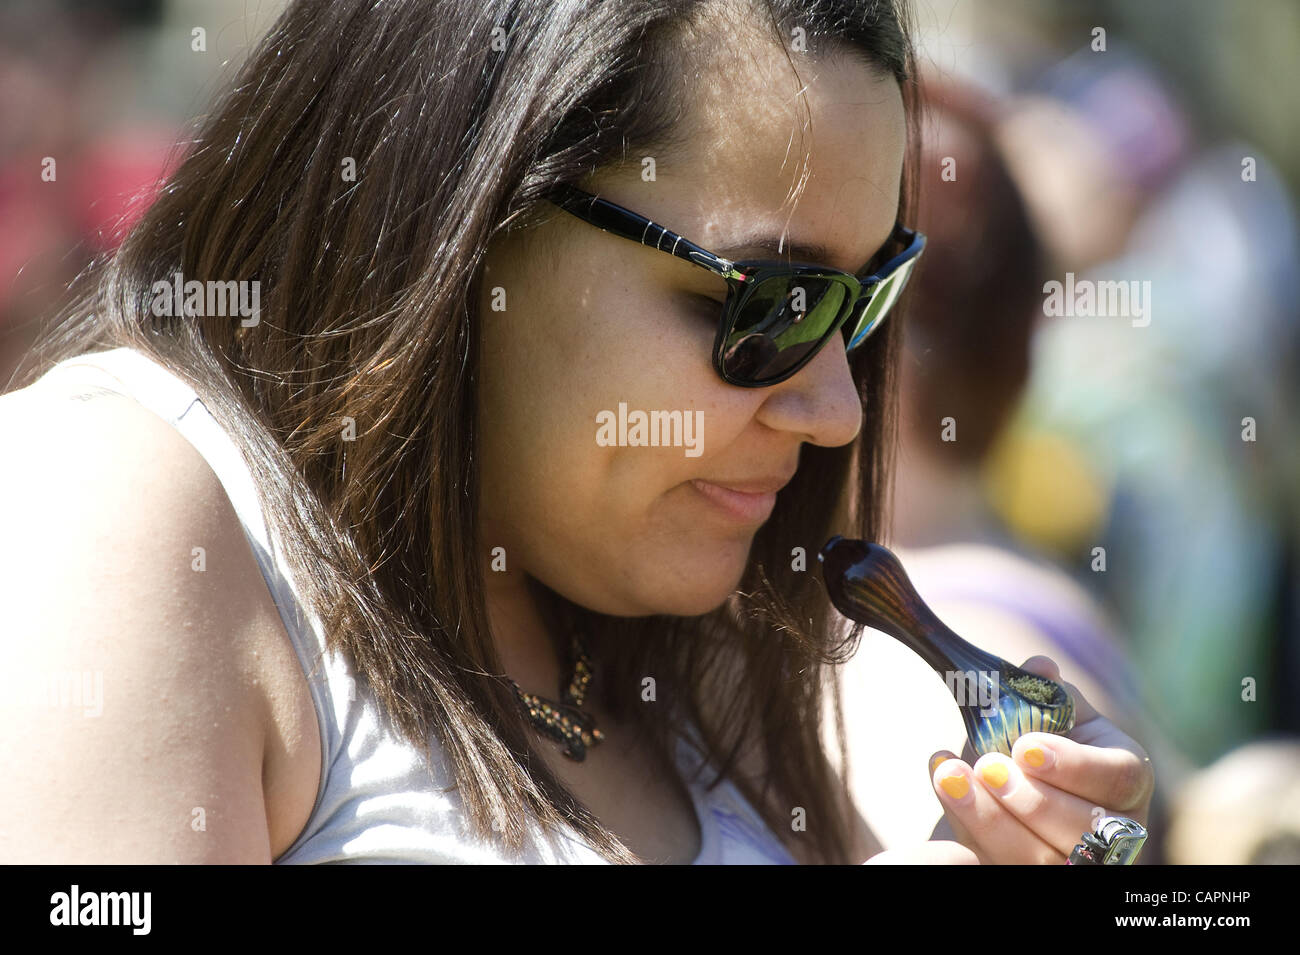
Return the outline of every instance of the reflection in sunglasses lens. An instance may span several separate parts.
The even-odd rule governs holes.
[[[839,316],[848,296],[848,287],[837,280],[812,276],[789,276],[764,279],[754,288],[740,312],[724,346],[723,363],[728,375],[740,379],[759,382],[779,377],[797,365],[823,341]]]

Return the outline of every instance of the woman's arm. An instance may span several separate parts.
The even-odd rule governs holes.
[[[6,681],[0,735],[0,862],[8,863],[269,863],[270,845],[262,787],[267,705],[251,648],[259,622],[247,572],[248,547],[218,480],[195,449],[167,424],[128,398],[99,395],[81,401],[46,395],[39,385],[0,398],[0,438],[7,462],[0,472],[0,497],[7,509],[0,552],[0,670]],[[195,547],[204,547],[206,570],[193,569]]]

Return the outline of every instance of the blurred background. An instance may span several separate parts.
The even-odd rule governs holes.
[[[913,283],[904,371],[904,425],[892,539],[922,595],[958,632],[1008,658],[1046,651],[1096,705],[1151,751],[1160,782],[1146,862],[1300,862],[1300,326],[1300,256],[1296,196],[1300,194],[1300,5],[1291,0],[1146,0],[1142,3],[1068,0],[917,0],[916,13],[927,102],[919,226],[931,240]],[[276,0],[2,0],[0,29],[0,391],[90,255],[115,246],[173,164],[188,126],[285,4]],[[853,779],[869,820],[887,845],[927,836],[939,814],[926,776],[885,788],[857,758]],[[1124,315],[1059,313],[1044,286],[1120,281],[1144,293]],[[875,668],[907,662],[884,635],[865,642],[846,678],[865,688]],[[877,692],[856,692],[845,715],[861,727],[899,702]],[[942,684],[925,675],[938,695],[923,704],[957,718]],[[890,741],[871,739],[862,745],[878,755]]]

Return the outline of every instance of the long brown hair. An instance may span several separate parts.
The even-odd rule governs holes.
[[[494,236],[558,212],[541,200],[555,185],[679,142],[689,71],[681,40],[718,10],[708,0],[396,0],[298,0],[286,10],[197,129],[182,162],[116,254],[94,264],[19,381],[31,381],[61,358],[121,345],[138,349],[188,381],[244,453],[307,603],[323,624],[329,646],[345,654],[402,735],[424,751],[431,734],[442,744],[474,832],[522,845],[526,812],[551,829],[571,824],[611,861],[636,861],[534,754],[534,734],[502,674],[483,599],[485,556],[477,548],[476,386],[479,360],[475,286],[485,248]],[[849,651],[817,576],[816,551],[832,532],[877,539],[882,529],[894,436],[894,364],[901,324],[896,313],[850,363],[867,411],[860,437],[847,447],[804,447],[799,470],[756,539],[739,593],[702,617],[618,618],[595,614],[536,584],[555,627],[578,626],[601,665],[592,692],[666,757],[676,728],[692,720],[724,775],[744,748],[760,745],[768,778],[734,780],[798,859],[849,862],[850,802],[820,741],[825,692],[832,693],[841,758],[847,765],[838,695],[824,676]],[[850,52],[902,85],[913,157],[916,133],[910,30],[898,0],[757,0],[748,4],[784,49],[800,27],[812,55]],[[152,284],[179,272],[188,280],[261,283],[260,323],[249,327],[228,318],[154,318],[145,305]],[[656,676],[660,706],[640,704],[641,679]],[[911,208],[911,174],[904,169],[903,215]],[[807,832],[791,831],[795,807],[802,807]],[[794,547],[802,547],[812,566],[794,569]],[[355,440],[341,440],[346,418],[355,422]],[[354,162],[355,182],[340,172]]]

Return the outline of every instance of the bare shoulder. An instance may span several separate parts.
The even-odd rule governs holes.
[[[284,790],[285,781],[311,775],[303,767],[313,758],[319,772],[319,737],[306,683],[237,517],[216,474],[183,435],[130,397],[50,379],[0,397],[0,440],[7,460],[0,477],[6,532],[0,551],[0,668],[11,682],[7,692],[23,711],[0,723],[0,762],[13,769],[0,784],[0,814],[25,820],[25,826],[0,830],[0,860],[11,862],[270,862],[278,845],[287,846],[310,811],[317,776]]]

